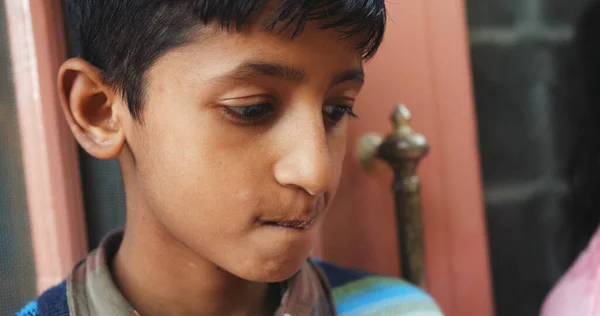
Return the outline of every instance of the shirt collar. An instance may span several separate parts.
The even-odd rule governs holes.
[[[102,316],[106,315],[125,316],[139,316],[119,291],[113,280],[108,263],[113,259],[119,247],[123,237],[123,231],[117,231],[108,235],[101,243],[98,249],[94,251],[84,260],[77,265],[69,277],[67,293],[71,316]],[[275,315],[280,316],[312,315],[324,316],[335,315],[335,311],[330,286],[317,266],[309,259],[295,276],[286,282],[286,289],[282,297],[282,301]]]

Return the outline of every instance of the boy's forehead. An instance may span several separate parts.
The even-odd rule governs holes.
[[[230,87],[234,85],[242,85],[255,79],[265,79],[270,78],[282,83],[301,84],[315,84],[323,88],[329,88],[347,82],[352,82],[359,86],[364,83],[363,61],[359,53],[347,42],[339,40],[339,34],[333,30],[323,30],[307,25],[305,31],[296,38],[291,39],[257,28],[243,32],[227,31],[217,27],[197,38],[190,43],[165,54],[149,71],[150,83],[158,83],[166,77],[175,78],[182,84],[194,85],[207,83],[217,86]]]
[[[305,61],[312,58],[315,63],[319,62],[319,57],[324,57],[338,56],[334,59],[341,64],[352,64],[353,68],[362,69],[363,60],[359,51],[355,49],[356,39],[351,38],[343,38],[337,30],[320,28],[318,23],[312,21],[307,23],[301,33],[294,37],[266,30],[257,23],[240,32],[223,28],[216,24],[201,28],[190,43],[178,48],[174,48],[174,52],[188,52],[190,57],[204,58],[208,56],[217,57],[224,63],[233,60],[250,67],[240,67],[246,71],[253,70],[269,64],[274,67],[262,67],[261,71],[285,73],[289,78],[300,75],[298,70],[300,66],[298,60]],[[282,66],[289,65],[288,67],[277,67]]]
[[[246,60],[241,62],[233,68],[210,80],[214,82],[243,81],[258,77],[271,77],[280,80],[295,83],[303,83],[309,76],[306,69],[283,63],[274,62],[258,59],[253,60]],[[351,66],[347,69],[333,74],[327,86],[330,87],[346,82],[354,82],[362,86],[365,76],[361,65],[357,66]]]

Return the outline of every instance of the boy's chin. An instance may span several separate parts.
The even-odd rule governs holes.
[[[300,271],[305,264],[308,257],[304,256],[305,257],[295,258],[291,260],[283,261],[272,260],[262,263],[257,262],[253,267],[249,267],[243,271],[237,271],[240,273],[234,273],[240,278],[255,282],[268,283],[276,283],[288,280]]]
[[[262,275],[256,280],[251,280],[255,282],[268,283],[278,283],[286,281],[290,279],[299,272],[302,267],[302,265],[300,268],[286,271],[281,271],[274,273],[266,273]]]

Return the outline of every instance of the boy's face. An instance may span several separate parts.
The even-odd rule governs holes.
[[[318,29],[309,24],[301,35],[293,40],[255,30],[242,33],[205,30],[192,44],[172,50],[159,58],[147,73],[144,102],[140,121],[133,120],[123,109],[117,119],[123,131],[125,141],[133,159],[121,159],[124,175],[132,174],[135,181],[126,180],[127,191],[138,192],[150,217],[154,216],[167,232],[199,256],[244,279],[265,282],[281,281],[290,277],[301,267],[318,237],[318,230],[338,185],[345,150],[349,116],[344,114],[352,105],[362,85],[362,60],[350,42],[340,42],[338,32]]]

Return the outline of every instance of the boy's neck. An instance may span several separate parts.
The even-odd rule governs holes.
[[[153,217],[139,209],[135,210],[128,209],[128,221],[122,243],[111,265],[113,277],[123,295],[141,316],[166,315],[264,315],[273,314],[279,305],[280,292],[267,284],[247,281],[235,276],[193,253],[184,245],[180,243]]]

